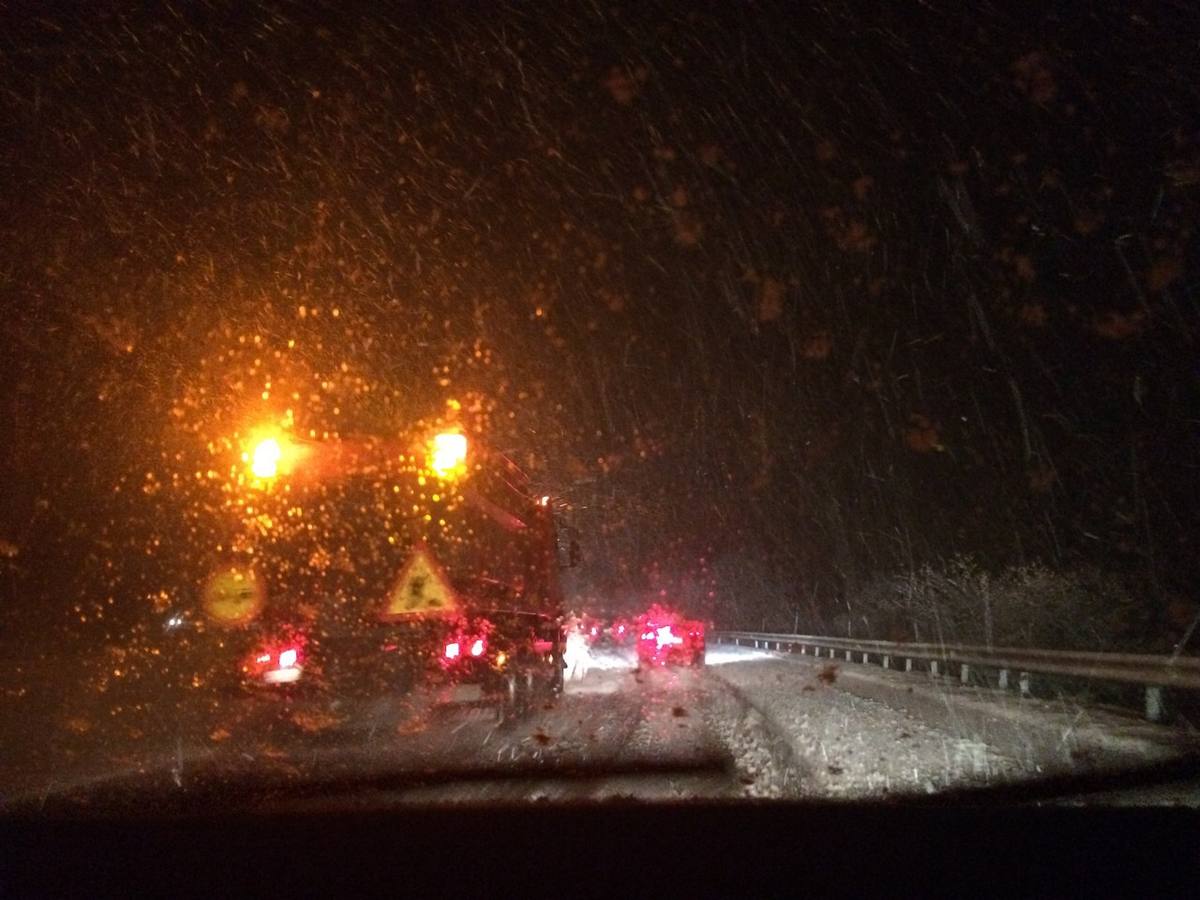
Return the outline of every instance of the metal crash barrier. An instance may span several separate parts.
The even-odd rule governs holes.
[[[1146,719],[1160,722],[1164,716],[1164,689],[1200,690],[1200,657],[1110,653],[926,643],[911,643],[761,632],[717,631],[710,638],[716,643],[790,652],[868,664],[877,659],[884,669],[898,667],[907,672],[913,671],[915,662],[926,664],[931,675],[949,674],[952,667],[958,667],[960,681],[965,684],[970,682],[972,666],[998,671],[997,686],[1003,689],[1011,687],[1011,673],[1017,672],[1016,686],[1023,696],[1030,695],[1033,674],[1053,675],[1096,681],[1144,686]]]

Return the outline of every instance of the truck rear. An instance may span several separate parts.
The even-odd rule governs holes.
[[[236,680],[242,689],[298,696],[404,696],[418,714],[435,702],[472,701],[490,704],[502,719],[554,698],[562,689],[563,611],[555,521],[549,497],[535,497],[524,474],[502,455],[471,446],[461,432],[444,432],[406,452],[385,441],[304,443],[275,436],[261,437],[245,452],[252,527],[242,534],[243,558],[220,561],[204,583],[201,600],[209,629],[236,659]]]

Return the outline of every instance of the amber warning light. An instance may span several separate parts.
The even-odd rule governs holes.
[[[251,472],[255,477],[263,479],[273,478],[277,475],[279,463],[282,456],[282,450],[278,441],[273,438],[268,438],[261,441],[255,446],[251,461]]]
[[[460,473],[465,467],[468,445],[466,436],[460,433],[451,432],[438,434],[434,437],[430,451],[429,466],[435,475],[441,478],[450,478]]]

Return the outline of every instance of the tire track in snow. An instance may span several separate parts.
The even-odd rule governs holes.
[[[711,728],[722,740],[736,767],[741,796],[756,798],[783,798],[803,796],[805,785],[810,781],[811,773],[805,762],[795,751],[787,731],[738,687],[709,667],[702,676],[706,695],[703,706]]]

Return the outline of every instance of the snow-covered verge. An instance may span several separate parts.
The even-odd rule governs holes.
[[[743,661],[719,658],[709,675],[731,686],[753,711],[738,719],[739,731],[757,715],[775,740],[784,740],[803,775],[798,790],[807,797],[871,798],[917,793],[932,793],[951,787],[988,783],[1030,774],[1024,766],[980,742],[949,735],[881,702],[858,697],[837,687],[837,664],[821,667],[796,665],[791,661],[758,654]],[[745,731],[752,736],[758,729],[752,726]],[[746,738],[732,737],[731,746]]]
[[[721,743],[732,759],[740,796],[757,799],[799,797],[806,777],[790,743],[769,723],[762,711],[730,684],[710,678],[701,693],[706,726]]]

